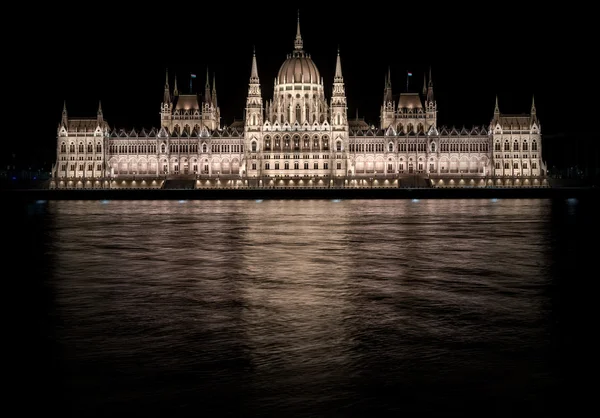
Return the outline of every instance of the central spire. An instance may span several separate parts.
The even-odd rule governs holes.
[[[294,44],[295,44],[295,50],[300,51],[302,51],[303,47],[303,43],[300,30],[300,24],[299,11],[298,9],[297,28],[297,32]]]

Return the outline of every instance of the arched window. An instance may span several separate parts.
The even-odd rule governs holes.
[[[504,146],[504,151],[510,151],[510,146],[508,140],[506,140]]]
[[[207,146],[208,145],[204,144],[202,146],[202,152],[205,153],[207,152]]]
[[[161,153],[165,153],[166,149],[166,145],[164,144],[162,144],[161,147]]]
[[[337,141],[336,144],[336,151],[341,151],[342,149],[342,145],[341,141]]]
[[[495,151],[501,151],[501,146],[499,142],[496,142],[495,145]]]
[[[537,151],[537,142],[534,140],[533,139],[532,146],[532,151]]]
[[[75,152],[75,147],[74,143],[70,143],[69,151],[71,152]]]
[[[301,109],[300,104],[297,104],[296,109],[296,121],[299,123],[301,123]]]
[[[100,152],[102,151],[102,147],[100,142],[98,142],[96,146],[96,152]]]
[[[90,142],[87,147],[87,152],[91,153],[92,151],[93,153],[93,146]]]
[[[523,148],[522,146],[523,151],[528,151],[528,144],[525,140],[523,143]]]
[[[257,150],[257,145],[256,141],[252,141],[251,147],[252,151],[252,152],[256,152]]]
[[[60,148],[61,152],[66,152],[66,145],[63,141],[63,143],[61,143],[61,147]]]
[[[78,147],[78,152],[83,153],[84,151],[84,146],[82,142],[81,141]]]
[[[431,152],[434,153],[436,152],[436,144],[437,143],[433,142],[431,144]]]
[[[518,151],[519,150],[519,146],[518,142],[515,141],[513,145],[513,149],[514,151]]]
[[[390,142],[388,145],[388,150],[389,152],[393,152],[393,143]]]

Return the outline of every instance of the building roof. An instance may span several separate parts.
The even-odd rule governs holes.
[[[517,115],[501,114],[499,120],[500,125],[504,128],[517,127],[529,128],[531,121],[531,115]]]
[[[94,131],[98,125],[98,119],[96,118],[90,119],[92,118],[68,118],[68,130],[89,131]],[[108,123],[104,120],[101,126],[103,129],[108,127]]]
[[[195,94],[189,94],[187,95],[182,95],[176,96],[176,100],[175,109],[178,110],[199,110],[200,106],[198,100],[198,96]]]
[[[418,93],[401,93],[398,103],[398,108],[422,108],[423,106],[420,97]]]

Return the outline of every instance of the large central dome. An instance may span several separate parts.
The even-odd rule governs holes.
[[[278,84],[295,83],[313,83],[318,84],[320,79],[319,71],[309,55],[302,53],[302,55],[295,53],[293,55],[288,57],[284,62],[281,67],[278,74]]]
[[[309,55],[303,51],[303,42],[300,33],[299,19],[298,19],[296,39],[295,40],[295,49],[293,53],[289,55],[280,68],[277,79],[278,84],[299,83],[310,83],[319,84],[320,78],[319,71]]]

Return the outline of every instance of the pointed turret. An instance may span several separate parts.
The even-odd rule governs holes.
[[[163,103],[165,104],[170,103],[171,100],[169,83],[168,74],[168,68],[166,71],[166,78],[165,82],[164,91]]]
[[[340,55],[340,50],[338,45],[338,47],[335,72],[334,81],[335,82],[343,82],[343,78],[342,73]]]
[[[430,66],[429,71],[429,80],[427,92],[427,101],[432,103],[434,102],[434,98],[433,85],[431,68]]]
[[[99,101],[99,103],[97,113],[97,119],[98,125],[100,125],[101,126],[103,122],[103,113],[101,105],[101,101]]]
[[[381,123],[380,125],[381,129],[387,129],[390,124],[394,124],[396,110],[395,112],[396,107],[393,98],[391,80],[391,70],[389,66],[385,80],[384,97],[383,103],[381,109],[380,119]]]
[[[205,87],[205,103],[210,104],[212,100],[211,99],[210,89],[209,76],[209,71],[207,66],[206,80]]]
[[[531,124],[537,124],[539,129],[539,123],[536,112],[537,114],[535,103],[535,99],[533,95],[532,98],[532,102],[530,114],[531,120]]]
[[[67,110],[66,105],[66,99],[63,104],[62,116],[61,121],[62,125],[66,127],[67,126],[68,118]]]
[[[214,106],[217,107],[217,101],[216,82],[216,76],[217,75],[213,74],[213,78],[212,93],[212,101]]]
[[[393,101],[392,94],[391,75],[391,71],[389,66],[388,65],[388,70],[385,82],[384,97],[384,103],[392,102]]]
[[[303,43],[300,30],[300,22],[299,11],[298,9],[297,28],[297,32],[294,44],[295,46],[295,50],[300,51],[304,50],[303,49]]]
[[[245,131],[255,131],[259,130],[263,122],[263,105],[260,84],[257,68],[257,63],[255,49],[253,49],[252,63],[251,68],[251,75],[249,81],[249,89],[246,103],[245,122]],[[250,146],[249,142],[246,146]]]
[[[426,74],[424,72],[423,87],[422,92],[423,96],[426,96],[427,92],[426,78]]]
[[[333,85],[333,90],[331,102],[331,110],[332,122],[339,130],[342,125],[346,124],[347,114],[347,105],[345,93],[344,83],[341,66],[340,51],[338,47],[334,80]]]
[[[173,94],[174,96],[178,96],[179,94],[177,84],[177,77],[175,74],[174,81],[174,89]]]
[[[494,114],[495,116],[500,114],[498,102],[498,96],[496,95],[495,103]]]
[[[251,70],[250,83],[259,83],[259,78],[257,70],[257,63],[256,58],[255,49],[253,49],[253,53],[252,64]],[[276,80],[275,78],[275,82],[276,84]]]

